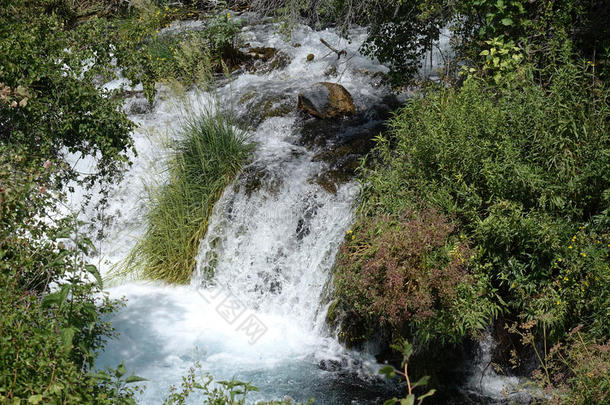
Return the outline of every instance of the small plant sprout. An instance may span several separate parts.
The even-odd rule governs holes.
[[[393,398],[385,401],[383,405],[407,405],[422,404],[424,399],[433,395],[436,391],[435,389],[431,389],[423,395],[417,396],[414,392],[416,387],[427,385],[430,377],[428,376],[421,377],[416,383],[411,383],[408,371],[408,362],[413,353],[413,347],[409,341],[405,339],[401,345],[397,344],[392,346],[392,348],[402,353],[403,357],[401,365],[404,371],[400,371],[389,365],[382,368],[379,373],[384,375],[388,378],[394,378],[397,374],[405,378],[407,384],[408,394],[404,399]]]

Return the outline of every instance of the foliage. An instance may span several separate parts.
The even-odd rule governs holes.
[[[172,35],[156,35],[147,45],[148,58],[153,62],[154,76],[160,80],[167,81],[172,79],[187,85],[194,83],[204,84],[211,80],[211,75],[215,72],[222,72],[226,69],[231,70],[237,66],[242,56],[238,50],[238,35],[240,25],[227,13],[208,18],[206,26],[201,30]]]
[[[387,319],[389,307],[408,308],[419,294],[414,289],[420,279],[433,290],[439,281],[422,277],[420,268],[429,262],[430,249],[442,247],[423,238],[419,244],[407,245],[402,241],[418,241],[419,229],[401,218],[405,212],[415,212],[420,221],[429,221],[423,233],[429,238],[441,235],[449,217],[460,238],[446,230],[446,249],[467,242],[471,282],[479,287],[471,300],[477,303],[491,302],[509,317],[528,324],[532,336],[553,344],[560,342],[570,329],[583,322],[587,350],[571,344],[565,353],[566,358],[586,350],[592,351],[609,336],[607,321],[610,298],[608,226],[610,222],[610,113],[607,90],[584,62],[572,62],[573,56],[560,56],[561,63],[545,69],[544,77],[530,64],[524,63],[506,69],[498,81],[472,74],[460,88],[428,87],[394,117],[390,134],[379,139],[373,154],[374,164],[362,167],[363,199],[353,238],[341,250],[335,278],[339,299],[345,312],[368,318],[367,327],[373,329]],[[409,327],[391,325],[394,336],[418,336],[428,331],[429,325],[418,323],[414,317],[407,320]],[[406,258],[413,261],[395,288],[387,272],[399,263],[409,263]],[[458,306],[448,325],[459,324],[460,316],[474,313],[469,306]],[[457,328],[439,328],[436,332],[450,342],[460,336]],[[576,371],[565,384],[591,384],[598,387],[596,380],[581,381]],[[349,321],[344,324],[342,333],[356,335],[362,332]],[[536,347],[538,362],[544,364],[549,353]],[[437,290],[451,302],[453,292],[445,287]],[[430,207],[434,207],[443,221],[430,220]],[[481,312],[483,322],[499,311]],[[587,369],[580,360],[571,364],[579,370]],[[385,217],[398,224],[394,227],[383,224]]]
[[[391,366],[385,366],[378,372],[384,375],[388,378],[394,378],[397,374],[405,378],[407,385],[408,392],[407,396],[403,399],[392,398],[384,402],[384,405],[401,405],[405,404],[409,405],[413,405],[417,402],[418,405],[422,404],[424,399],[433,396],[436,390],[432,389],[422,395],[417,396],[414,393],[415,388],[427,385],[429,377],[425,376],[421,378],[415,383],[411,383],[408,371],[408,363],[413,353],[413,347],[408,340],[404,339],[401,346],[397,344],[392,346],[393,349],[401,353],[403,357],[401,365],[404,371],[398,370]]]
[[[455,342],[468,333],[483,329],[496,308],[487,301],[480,298],[485,285],[478,285],[470,272],[469,265],[474,253],[465,241],[454,234],[455,226],[436,210],[428,209],[417,211],[406,209],[397,218],[377,215],[349,231],[347,241],[341,249],[336,267],[335,283],[338,294],[360,318],[376,319],[404,333],[415,335],[425,342],[433,338]]]
[[[57,195],[51,191],[51,180],[56,170],[50,161],[28,160],[23,152],[0,147],[0,263],[0,310],[3,315],[0,319],[0,401],[39,403],[132,403],[133,389],[124,387],[117,391],[103,382],[98,382],[84,372],[92,367],[95,353],[102,348],[105,338],[112,335],[112,327],[101,318],[116,308],[120,302],[112,301],[102,292],[101,278],[96,268],[84,262],[83,258],[89,251],[92,242],[77,236],[75,222],[70,218],[58,218],[47,213],[50,207],[60,202]]]
[[[4,0],[0,8],[0,36],[2,43],[0,50],[0,86],[4,95],[0,99],[0,142],[4,145],[19,145],[37,158],[61,159],[64,152],[98,156],[97,175],[107,176],[117,173],[132,145],[129,133],[134,125],[118,110],[119,102],[97,87],[95,82],[96,76],[112,69],[108,55],[111,51],[111,42],[102,40],[91,43],[86,39],[99,34],[99,25],[89,23],[74,27],[74,15],[64,2],[51,3],[40,0],[33,1],[19,0],[9,2]],[[63,177],[74,178],[78,175],[70,166],[62,165]]]
[[[258,388],[247,382],[240,381],[233,378],[229,381],[216,381],[208,374],[199,372],[201,368],[200,364],[196,362],[195,366],[190,368],[187,375],[182,377],[182,382],[179,388],[175,386],[170,386],[170,393],[163,403],[165,405],[183,405],[191,395],[196,392],[203,395],[202,404],[207,405],[241,405],[246,404],[246,398],[249,393],[258,391]],[[294,403],[290,400],[283,401],[257,402],[257,404],[264,405],[303,405]],[[308,405],[312,403],[314,401],[309,401]]]
[[[531,347],[535,352],[539,360],[539,368],[531,375],[544,391],[550,404],[600,404],[607,403],[610,398],[610,382],[608,378],[610,371],[610,344],[607,340],[607,336],[603,339],[592,338],[589,333],[582,333],[583,325],[578,325],[568,333],[566,337],[547,349],[547,341],[543,340],[542,349],[536,341],[536,335],[533,330],[536,321],[529,321],[518,325],[514,323],[508,331],[521,337],[521,344]]]
[[[554,64],[553,52],[567,42],[573,44],[580,56],[588,59],[596,68],[595,74],[603,80],[609,79],[610,29],[606,22],[610,16],[610,11],[603,0],[562,0],[558,1],[494,0],[468,0],[459,2],[443,0],[366,0],[358,1],[336,0],[297,1],[291,0],[254,0],[251,7],[266,12],[279,14],[289,26],[300,19],[318,28],[328,24],[338,26],[345,34],[352,23],[369,26],[369,34],[362,48],[362,52],[376,58],[391,68],[389,77],[394,85],[410,84],[416,79],[425,54],[438,44],[439,37],[443,29],[449,29],[454,61],[446,61],[454,70],[465,64],[472,68],[482,64],[480,52],[490,48],[488,41],[498,41],[510,46],[519,47],[521,54],[526,50],[538,69]],[[454,82],[453,71],[443,78]]]
[[[244,163],[248,160],[252,146],[246,143],[245,135],[233,126],[231,121],[221,113],[214,116],[207,111],[198,115],[188,118],[182,127],[179,138],[168,164],[169,182],[159,187],[152,189],[150,195],[151,210],[147,217],[148,227],[147,232],[134,249],[120,273],[134,271],[145,278],[177,283],[188,283],[194,268],[199,242],[205,233],[213,207],[226,187],[233,179]]]
[[[197,69],[209,65],[216,70],[222,70],[223,61],[232,66],[236,61],[236,40],[239,26],[227,15],[211,18],[204,30],[197,34],[197,41],[189,36],[184,41],[169,39],[159,31],[184,12],[180,9],[165,7],[161,8],[147,1],[135,2],[133,7],[122,11],[124,19],[98,17],[96,12],[88,13],[84,21],[80,20],[82,2],[31,0],[21,0],[10,2],[5,0],[0,8],[0,67],[0,143],[23,146],[39,158],[54,159],[63,171],[57,173],[62,183],[79,178],[79,173],[72,167],[62,163],[65,151],[80,156],[90,155],[97,158],[97,170],[82,180],[92,183],[102,177],[109,178],[119,173],[133,147],[130,133],[134,126],[120,109],[121,101],[116,92],[101,89],[99,84],[117,77],[118,71],[130,81],[132,86],[142,83],[146,95],[152,103],[157,81],[173,78],[190,84],[200,79]],[[177,42],[176,51],[158,55],[167,42]],[[89,5],[95,11],[96,1]]]

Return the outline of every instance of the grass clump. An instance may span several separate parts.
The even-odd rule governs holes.
[[[189,282],[195,263],[199,242],[206,232],[213,206],[250,156],[252,145],[247,143],[245,134],[234,127],[226,116],[203,113],[186,121],[181,130],[181,140],[176,143],[168,163],[169,181],[162,186],[150,192],[151,210],[147,216],[148,228],[144,236],[135,247],[121,272],[135,272],[139,277],[181,284]]]

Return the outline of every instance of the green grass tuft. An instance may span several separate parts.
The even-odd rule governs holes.
[[[182,128],[180,140],[176,143],[168,165],[169,182],[151,191],[151,209],[147,217],[148,228],[144,236],[137,244],[126,261],[118,271],[118,275],[132,274],[140,278],[165,281],[170,283],[183,284],[188,283],[194,268],[200,240],[205,234],[213,207],[225,189],[248,160],[253,148],[247,141],[245,134],[233,126],[231,120],[224,116],[204,113],[186,121]]]

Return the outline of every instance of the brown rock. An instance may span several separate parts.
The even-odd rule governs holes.
[[[308,89],[298,94],[298,108],[303,110],[316,117],[324,119],[345,115],[349,115],[355,113],[355,108],[352,97],[348,91],[342,86],[336,83],[324,82],[320,82],[315,84]]]
[[[260,59],[264,61],[267,61],[271,59],[276,55],[277,51],[275,48],[267,47],[255,47],[253,48],[249,48],[248,53],[251,56],[257,59]]]

